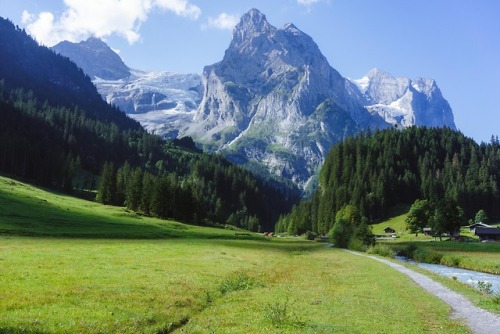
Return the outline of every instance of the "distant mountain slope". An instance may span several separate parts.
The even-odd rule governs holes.
[[[124,128],[141,129],[139,124],[106,103],[101,97],[90,79],[68,58],[57,55],[50,49],[40,46],[22,30],[16,29],[10,21],[0,18],[0,70],[0,79],[4,80],[5,89],[22,88],[33,92],[35,98],[41,101],[46,101],[51,105],[64,106],[70,108],[78,107],[88,115],[103,120],[112,121]]]
[[[0,171],[50,186],[70,190],[76,181],[82,187],[92,187],[104,161],[140,163],[141,158],[133,144],[139,138],[147,134],[138,123],[104,101],[87,75],[67,58],[56,54],[48,48],[40,46],[22,30],[16,28],[10,21],[0,18],[0,109]]]
[[[197,74],[181,74],[164,71],[150,71],[132,70],[127,67],[119,56],[102,40],[94,38],[78,43],[64,41],[52,47],[54,51],[71,59],[91,77],[99,92],[108,103],[115,105],[141,123],[145,129],[168,138],[177,138],[180,134],[180,130],[192,121],[196,109],[201,99],[201,77]]]
[[[92,37],[79,43],[73,43],[66,41],[61,42],[51,48],[55,52],[68,57],[80,67],[86,74],[90,76],[92,80],[99,78],[107,80],[116,80],[128,78],[131,74],[129,69],[122,60],[108,45],[98,38]]]
[[[358,87],[364,98],[359,102],[370,112],[378,114],[388,123],[404,127],[415,125],[421,125],[433,127],[439,127],[444,126],[455,129],[454,119],[451,107],[442,95],[435,81],[431,79],[418,78],[413,80],[403,77],[396,78],[389,74],[378,69],[373,69],[365,76],[358,80],[352,80]]]
[[[201,80],[198,74],[180,74],[163,71],[159,72],[146,72],[133,69],[129,78],[118,80],[107,80],[97,79],[93,82],[107,102],[117,106],[131,117],[139,121],[147,131],[156,133],[168,138],[175,138],[179,136],[180,130],[192,121],[196,109],[201,98]]]

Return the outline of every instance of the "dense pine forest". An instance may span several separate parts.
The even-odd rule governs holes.
[[[222,157],[206,154],[198,150],[190,138],[168,141],[147,132],[135,121],[129,118],[118,109],[105,103],[88,77],[68,59],[40,46],[30,37],[7,20],[0,19],[0,119],[0,172],[51,188],[69,192],[97,190],[97,200],[105,204],[122,205],[144,214],[199,224],[227,224],[252,230],[272,230],[279,215],[290,210],[291,206],[298,201],[298,191],[292,187],[274,184],[258,179],[251,173],[230,163]]]
[[[459,132],[445,128],[412,127],[402,130],[394,129],[364,133],[336,145],[331,149],[320,174],[319,187],[310,199],[303,201],[288,214],[280,219],[276,227],[277,231],[299,234],[309,231],[325,235],[333,230],[340,217],[345,217],[369,224],[386,217],[390,209],[400,203],[412,204],[419,199],[434,203],[435,209],[459,207],[456,219],[460,219],[459,223],[465,223],[480,210],[485,210],[490,217],[500,217],[500,183],[500,144],[497,138],[492,138],[490,143],[479,144]]]

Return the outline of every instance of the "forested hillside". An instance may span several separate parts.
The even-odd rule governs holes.
[[[173,218],[186,222],[205,224],[229,224],[254,230],[271,230],[280,213],[286,212],[297,199],[297,192],[291,187],[270,185],[218,156],[205,154],[198,150],[190,138],[168,142],[143,130],[139,124],[114,107],[103,101],[88,77],[69,60],[36,43],[25,32],[14,27],[10,21],[0,19],[0,119],[0,172],[56,189],[71,191],[75,189],[98,189],[97,199],[105,204],[126,205],[131,209],[163,218]]]
[[[447,128],[412,127],[404,130],[394,129],[364,133],[348,139],[332,148],[321,171],[318,189],[309,200],[301,202],[290,214],[281,218],[277,225],[277,230],[292,233],[303,233],[307,230],[326,235],[334,226],[337,214],[348,205],[358,213],[362,220],[369,223],[386,217],[389,209],[399,203],[411,204],[417,199],[425,199],[432,203],[447,201],[447,205],[454,203],[463,209],[465,220],[472,218],[481,209],[486,211],[490,217],[500,217],[499,193],[500,171],[500,146],[498,138],[493,138],[489,144],[478,144],[461,133]]]

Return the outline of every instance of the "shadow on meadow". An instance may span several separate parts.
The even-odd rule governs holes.
[[[146,217],[119,207],[106,206],[93,202],[74,198],[67,195],[6,179],[0,179],[0,234],[9,235],[52,237],[63,237],[109,239],[169,239],[173,238],[234,239],[263,240],[260,236],[250,234],[239,235],[233,232],[222,229],[208,229],[192,225],[187,225],[176,222]]]

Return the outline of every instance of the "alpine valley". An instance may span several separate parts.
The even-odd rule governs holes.
[[[167,72],[147,72],[128,68],[116,53],[101,40],[93,38],[76,44],[65,41],[53,47],[55,51],[70,58],[91,77],[99,92],[108,102],[117,106],[142,124],[147,130],[168,138],[190,136],[206,150],[222,153],[234,162],[245,165],[255,171],[268,172],[278,177],[291,180],[303,189],[310,188],[332,145],[362,131],[392,127],[403,128],[415,125],[455,128],[452,110],[433,79],[395,77],[376,68],[359,80],[347,79],[331,66],[313,39],[292,24],[287,24],[282,28],[273,27],[259,10],[252,9],[243,15],[233,31],[233,38],[221,61],[205,67],[201,76],[196,74],[178,74]]]

